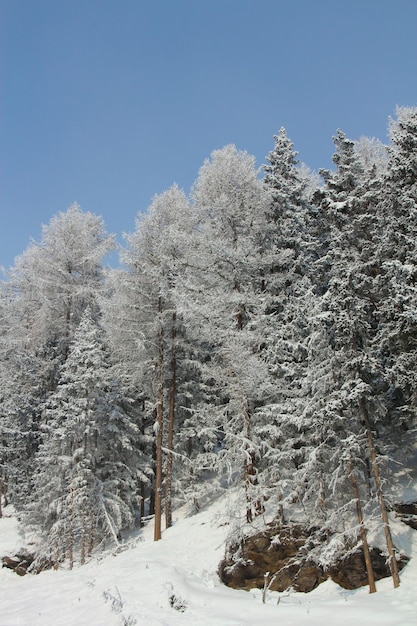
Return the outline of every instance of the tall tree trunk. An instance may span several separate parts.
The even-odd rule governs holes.
[[[143,481],[140,484],[140,494],[141,498],[140,503],[140,519],[139,523],[140,527],[143,527],[144,523],[143,517],[144,519],[145,515],[145,485]]]
[[[149,489],[149,506],[148,515],[155,515],[155,480],[150,482]],[[152,445],[152,459],[153,467],[157,468],[156,467],[156,439],[154,439]],[[156,423],[156,417],[157,413],[155,407],[154,415],[154,419]]]
[[[371,557],[368,543],[366,530],[364,524],[362,509],[359,491],[353,466],[352,460],[350,460],[349,475],[351,481],[356,504],[356,508],[358,521],[360,530],[360,534],[364,552],[364,555],[370,593],[377,592],[376,588],[374,574],[372,566]]]
[[[65,318],[65,344],[64,357],[66,361],[69,351],[70,340],[71,334],[72,300],[72,296],[70,295],[67,302],[66,306],[67,308]]]
[[[84,511],[83,510],[81,517],[81,526],[80,547],[80,562],[82,566],[85,563],[86,545],[85,546],[86,538],[86,520]]]
[[[380,507],[382,520],[384,525],[384,529],[389,558],[389,564],[394,586],[396,588],[400,585],[400,581],[397,562],[395,557],[395,553],[391,533],[388,516],[382,489],[382,483],[379,470],[377,457],[372,434],[369,418],[365,400],[361,397],[360,404],[361,410],[365,426],[368,442],[370,456]]]
[[[246,499],[246,518],[248,523],[252,523],[253,517],[252,502],[251,491],[252,481],[255,474],[254,461],[254,455],[249,443],[245,445],[244,474],[244,483]],[[250,441],[250,415],[246,407],[244,412],[245,416],[245,436],[248,441]]]
[[[165,486],[165,513],[166,529],[172,525],[172,507],[171,496],[172,474],[173,454],[172,456],[174,433],[175,409],[176,379],[176,371],[177,367],[176,358],[176,311],[174,311],[172,316],[171,355],[171,377],[169,401],[168,433],[167,440],[167,456],[166,463]]]
[[[155,507],[154,542],[161,539],[162,496],[162,456],[163,434],[163,363],[164,359],[162,315],[162,300],[160,296],[159,301],[160,327],[158,341],[159,353],[158,358],[157,391],[156,420],[156,440],[155,485]]]
[[[249,442],[251,441],[251,425],[250,414],[246,405],[244,409],[245,423],[245,437],[248,442],[245,447],[244,472],[244,481],[246,500],[246,518],[248,523],[252,522],[254,516],[260,515],[264,509],[262,502],[258,499],[253,500],[253,488],[257,483],[255,460],[255,454]]]
[[[259,515],[263,510],[262,504],[259,500],[254,503],[252,495],[253,490],[252,487],[257,484],[255,461],[255,456],[251,444],[251,417],[248,405],[248,401],[246,396],[243,401],[244,427],[244,436],[247,441],[245,448],[245,454],[243,471],[244,475],[244,483],[246,502],[246,518],[248,523],[252,522],[254,515]],[[236,327],[239,332],[243,330],[244,325],[243,312],[240,306],[236,314]],[[234,290],[240,293],[240,284],[235,279]]]
[[[69,561],[69,566],[71,570],[73,569],[74,559],[74,531],[75,509],[75,491],[74,486],[71,490],[71,501],[70,520],[67,539],[67,554]]]
[[[93,510],[90,510],[89,515],[89,527],[88,544],[88,548],[87,553],[88,557],[91,557],[94,545],[94,527],[95,519]]]
[[[61,532],[59,532],[58,535],[55,550],[55,554],[53,568],[55,571],[58,570],[59,564],[61,557]]]
[[[6,507],[8,503],[7,496],[7,486],[8,488],[7,474],[3,474],[3,476],[0,480],[0,518],[1,518],[3,514],[2,507],[2,499],[4,496],[4,507]]]

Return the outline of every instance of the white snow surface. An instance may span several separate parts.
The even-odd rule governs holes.
[[[182,625],[205,626],[277,626],[322,626],[337,621],[337,625],[417,626],[417,532],[393,519],[394,542],[412,559],[401,573],[401,586],[393,589],[391,578],[377,582],[377,593],[369,595],[367,587],[348,592],[329,580],[309,594],[269,592],[263,605],[261,590],[248,592],[229,589],[219,581],[217,567],[224,554],[224,544],[229,528],[220,523],[225,504],[222,498],[203,511],[194,515],[187,515],[186,509],[177,511],[173,527],[163,532],[162,540],[154,543],[152,522],[131,539],[127,548],[117,554],[108,553],[70,571],[65,569],[20,577],[10,569],[0,569],[0,625],[5,626],[134,626],[171,626]],[[0,557],[20,550],[23,541],[18,531],[18,524],[10,506],[4,509],[4,517],[0,519]]]

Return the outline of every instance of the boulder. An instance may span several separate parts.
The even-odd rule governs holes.
[[[393,508],[396,514],[404,523],[408,525],[415,530],[417,530],[417,502],[412,502],[408,503],[399,503],[395,504]]]
[[[260,532],[244,538],[240,544],[230,545],[225,558],[220,562],[218,572],[223,583],[232,588],[248,590],[255,588],[263,589],[265,585],[272,591],[284,591],[290,588],[300,592],[310,592],[327,579],[331,579],[345,589],[355,589],[368,584],[365,562],[362,547],[347,551],[333,566],[326,571],[309,557],[312,548],[320,547],[320,536],[316,529],[309,529],[299,524],[289,524],[284,526],[270,525]],[[370,547],[375,581],[390,576],[390,572],[386,557],[378,548]],[[408,561],[408,557],[401,557],[397,562],[400,571]]]
[[[8,556],[4,556],[2,559],[2,566],[12,570],[20,576],[24,576],[27,572],[28,568],[30,567],[34,560],[34,556],[23,552],[22,554],[17,554],[12,557]]]
[[[368,584],[363,548],[360,547],[342,557],[329,571],[329,575],[333,581],[345,589],[352,590]],[[375,582],[391,575],[386,555],[384,555],[380,549],[370,546],[370,553]],[[402,556],[397,561],[399,572],[403,568],[408,561],[408,557]]]
[[[263,588],[266,583],[271,591],[283,591],[291,587],[297,591],[308,592],[312,590],[327,578],[327,574],[306,556],[306,543],[309,538],[305,528],[297,524],[279,527],[272,525],[261,532],[248,537],[238,546],[230,546],[227,556],[219,565],[219,575],[223,583],[230,587],[248,590],[254,588]]]

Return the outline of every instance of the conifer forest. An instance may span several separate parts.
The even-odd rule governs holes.
[[[230,145],[214,151],[202,165],[188,195],[175,185],[156,197],[136,221],[121,247],[106,230],[102,219],[74,204],[56,215],[6,272],[0,290],[0,513],[11,502],[24,528],[36,538],[36,563],[81,565],[103,546],[119,545],[130,529],[153,523],[155,541],[162,540],[175,508],[187,502],[196,511],[228,489],[233,496],[240,529],[255,527],[266,514],[278,524],[292,520],[315,529],[320,536],[320,550],[312,548],[310,558],[330,563],[356,540],[366,549],[368,529],[384,527],[392,577],[398,581],[397,563],[387,518],[399,480],[406,481],[416,465],[417,369],[417,108],[399,107],[389,126],[389,145],[364,136],[354,141],[338,130],[334,138],[333,169],[314,172],[297,160],[297,152],[283,127],[271,141],[271,149],[260,169],[251,155]],[[120,265],[111,269],[105,259],[119,248]]]

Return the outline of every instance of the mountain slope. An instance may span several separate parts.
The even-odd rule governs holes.
[[[165,532],[161,541],[153,542],[151,525],[129,540],[127,549],[117,554],[105,553],[102,558],[71,570],[48,571],[36,576],[20,577],[10,570],[0,569],[0,623],[4,626],[83,626],[116,626],[125,625],[170,626],[189,624],[195,626],[252,626],[260,620],[264,626],[280,625],[319,626],[337,617],[339,626],[351,626],[352,622],[369,626],[415,626],[417,607],[414,584],[417,577],[417,533],[400,522],[392,523],[396,545],[412,557],[401,575],[401,587],[395,590],[389,578],[377,583],[378,593],[370,595],[367,588],[347,592],[328,580],[310,594],[268,594],[264,605],[261,591],[246,592],[229,589],[221,584],[216,574],[217,566],[222,557],[229,526],[223,523],[227,500],[222,498],[202,512],[188,517],[185,509],[177,512],[174,526]],[[7,507],[0,523],[0,555],[11,554],[21,546],[17,524]]]

